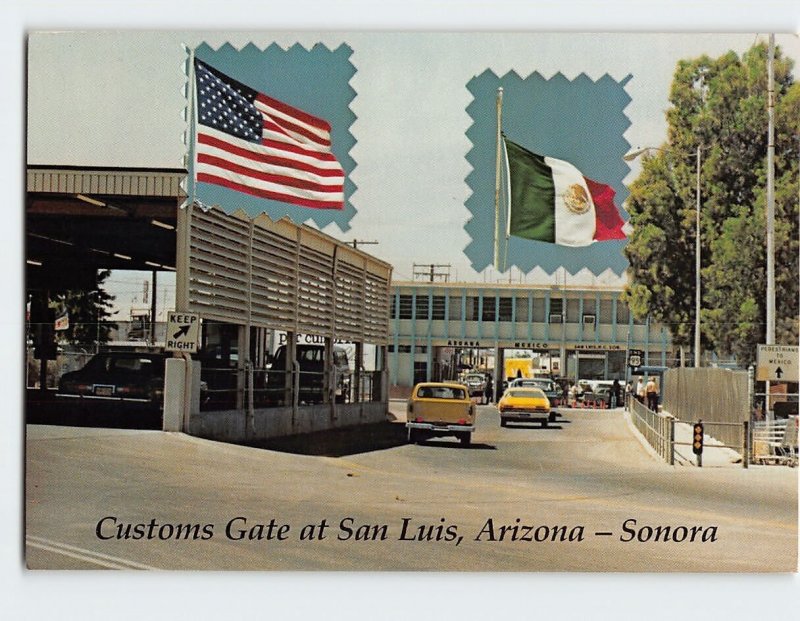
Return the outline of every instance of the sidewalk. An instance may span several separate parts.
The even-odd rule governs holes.
[[[704,444],[702,458],[703,467],[720,467],[734,465],[742,466],[742,454],[732,449],[723,447],[721,442],[706,433],[703,440]],[[691,444],[693,440],[693,425],[681,422],[675,422],[675,443],[685,443],[690,445],[675,445],[675,465],[697,465],[697,456],[692,451]]]

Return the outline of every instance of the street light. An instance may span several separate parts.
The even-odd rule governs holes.
[[[698,143],[695,154],[696,164],[696,232],[695,255],[695,317],[694,340],[694,364],[695,368],[700,368],[700,329],[701,291],[701,276],[700,272],[701,264],[701,248],[700,244],[701,236],[700,223],[701,191],[700,182],[701,160],[701,147]],[[657,150],[669,153],[670,150],[657,147],[647,147],[638,149],[627,154],[622,158],[626,161],[632,161],[641,155],[649,152],[653,150]]]

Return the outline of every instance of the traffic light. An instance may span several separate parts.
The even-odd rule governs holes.
[[[693,453],[697,455],[701,455],[703,451],[703,442],[704,430],[702,422],[698,422],[694,424],[693,431],[693,442],[692,447]]]

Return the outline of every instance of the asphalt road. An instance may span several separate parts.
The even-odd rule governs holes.
[[[519,426],[501,428],[495,407],[481,407],[472,447],[462,448],[455,439],[433,440],[421,445],[404,444],[400,425],[385,425],[376,451],[363,438],[349,450],[322,451],[337,456],[313,455],[217,443],[179,434],[149,431],[28,425],[26,453],[26,563],[29,568],[356,570],[788,572],[797,568],[797,470],[784,467],[671,467],[658,462],[643,447],[620,411],[564,411],[564,416],[548,429]]]

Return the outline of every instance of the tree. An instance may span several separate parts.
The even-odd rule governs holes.
[[[66,312],[69,317],[69,328],[61,333],[63,341],[88,349],[96,343],[108,342],[110,330],[117,325],[108,321],[111,316],[110,308],[114,298],[101,287],[110,274],[110,270],[102,270],[97,273],[96,287],[92,290],[68,291],[57,296],[50,304],[56,309],[56,314]]]
[[[643,172],[632,186],[629,206],[634,232],[625,252],[631,264],[630,285],[623,295],[638,318],[648,314],[670,327],[675,345],[687,345],[693,340],[695,281],[694,275],[696,159],[697,145],[701,147],[702,336],[704,348],[713,348],[722,355],[734,355],[743,366],[754,361],[756,344],[765,340],[766,251],[765,246],[765,202],[767,131],[767,46],[758,43],[740,58],[731,51],[715,60],[706,56],[678,63],[671,88],[667,144],[644,164]],[[798,307],[797,302],[797,182],[799,95],[791,74],[792,64],[776,50],[776,265],[776,288],[779,297],[776,341],[796,343]]]

